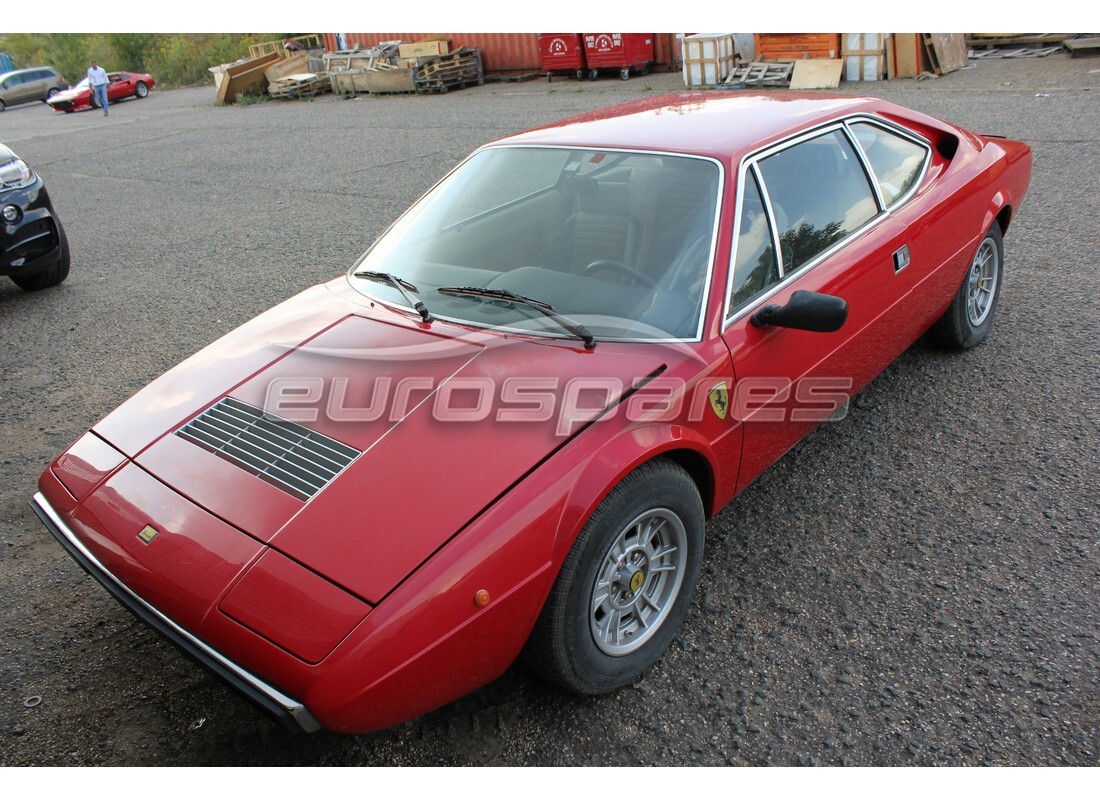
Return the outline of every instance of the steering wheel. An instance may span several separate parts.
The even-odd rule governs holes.
[[[624,274],[648,288],[653,289],[657,288],[656,282],[651,278],[645,274],[635,269],[620,262],[606,259],[602,259],[590,263],[583,271],[583,276],[589,276],[594,273],[603,270],[607,270],[616,271]]]

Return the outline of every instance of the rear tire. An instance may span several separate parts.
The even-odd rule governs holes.
[[[55,286],[63,282],[69,273],[70,265],[70,251],[66,233],[61,225],[60,221],[56,221],[58,231],[60,251],[60,257],[56,264],[40,273],[28,276],[12,276],[12,280],[24,291],[36,291]]]
[[[1003,237],[998,223],[994,222],[980,243],[951,305],[941,318],[928,330],[927,337],[929,342],[941,348],[958,351],[967,350],[981,343],[988,337],[1003,283]]]
[[[639,467],[609,493],[582,529],[565,560],[523,653],[524,660],[544,678],[580,694],[606,693],[632,682],[659,659],[675,636],[687,612],[700,567],[703,545],[705,516],[699,492],[690,476],[674,462],[660,457]]]
[[[135,84],[135,96],[139,99],[143,99],[147,97],[150,92],[146,83],[142,81],[140,81]]]

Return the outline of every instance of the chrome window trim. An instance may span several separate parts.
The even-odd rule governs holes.
[[[925,149],[925,156],[918,176],[907,191],[901,195],[890,205],[882,204],[887,212],[907,202],[910,197],[917,192],[926,175],[931,163],[932,151],[933,147],[930,141],[910,131],[906,130],[883,119],[866,115],[858,115],[844,120],[847,127],[860,122],[871,124],[909,141]],[[877,177],[857,137],[853,131],[849,131],[852,139],[855,143],[857,151],[864,158],[868,173],[874,178],[874,184],[876,192],[880,192]]]
[[[779,234],[778,229],[769,195],[761,173],[755,161],[750,167],[759,193],[763,202],[766,216],[769,224],[777,270],[780,280],[785,277],[785,269],[782,251],[782,245]],[[735,233],[739,237],[740,230],[738,226]],[[732,269],[731,271],[731,290],[732,288]],[[739,215],[737,221],[739,226],[740,220]]]
[[[696,154],[668,151],[577,145],[522,144],[516,143],[490,143],[475,150],[433,185],[380,234],[368,250],[358,258],[346,274],[346,279],[357,292],[386,307],[419,316],[415,309],[366,292],[352,279],[354,273],[382,238],[444,181],[478,154],[495,149],[542,149],[615,153],[691,159],[709,162],[715,165],[718,171],[711,242],[703,293],[700,299],[700,317],[693,337],[673,338],[597,337],[597,342],[620,343],[697,343],[702,341],[712,290],[723,200],[726,184],[726,172],[724,164],[717,158]],[[559,339],[573,342],[576,337],[550,332],[543,332],[522,328],[484,325],[468,320],[449,317],[432,311],[436,320],[478,329],[531,336],[541,339]]]
[[[790,285],[793,281],[829,258],[857,237],[888,219],[894,211],[906,203],[916,194],[926,178],[931,161],[932,145],[930,141],[887,120],[872,114],[861,113],[844,117],[807,130],[743,156],[738,165],[735,216],[731,232],[732,236],[726,293],[721,334],[725,334],[731,325],[750,314],[772,297]],[[879,208],[879,213],[787,276],[784,271],[781,250],[776,247],[781,279],[768,290],[740,307],[731,309],[731,295],[735,262],[741,222],[745,177],[748,169],[752,168],[763,193],[769,219],[773,228],[773,240],[779,236],[766,187],[757,166],[758,162],[774,154],[835,130],[841,130],[854,147]],[[925,148],[925,157],[920,174],[908,191],[888,207],[884,205],[877,178],[853,132],[848,129],[848,125],[857,122],[869,122]]]

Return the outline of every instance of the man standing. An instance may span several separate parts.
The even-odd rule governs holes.
[[[108,79],[106,71],[93,60],[91,66],[87,71],[87,77],[91,86],[95,99],[98,100],[98,104],[103,110],[105,116],[108,115],[108,106],[107,91]]]

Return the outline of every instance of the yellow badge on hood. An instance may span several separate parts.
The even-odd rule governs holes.
[[[711,389],[708,395],[711,407],[719,419],[725,419],[727,415],[729,398],[728,389],[724,381]]]
[[[148,544],[152,542],[159,534],[157,530],[151,526],[148,525],[138,533],[138,537],[143,543]]]

